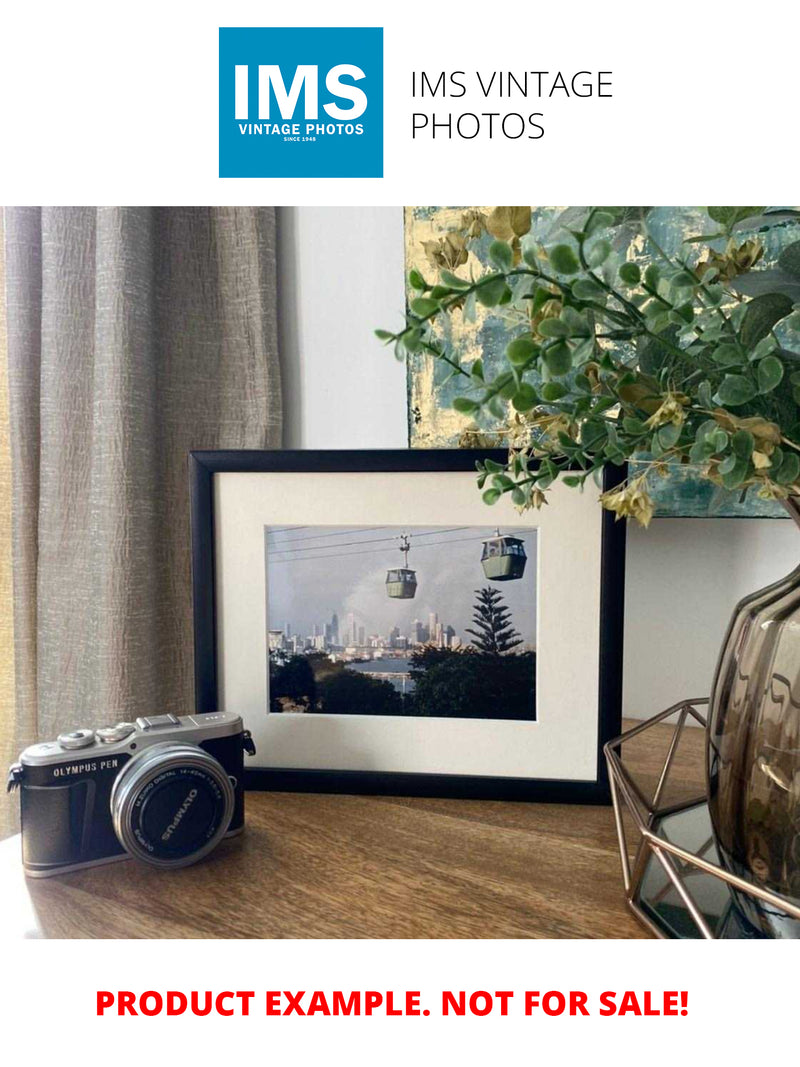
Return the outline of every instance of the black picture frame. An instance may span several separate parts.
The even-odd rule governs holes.
[[[371,771],[265,768],[246,770],[245,788],[277,791],[485,799],[607,805],[611,798],[602,745],[621,732],[625,554],[625,523],[616,521],[612,512],[604,511],[602,521],[597,760],[595,781],[587,781]],[[399,450],[254,450],[192,451],[189,456],[191,500],[192,566],[194,640],[195,712],[216,711],[218,698],[215,593],[214,475],[221,473],[463,472],[475,470],[476,460],[506,462],[507,452],[502,449],[461,449]],[[603,489],[611,489],[625,478],[625,469],[608,464],[603,471]]]

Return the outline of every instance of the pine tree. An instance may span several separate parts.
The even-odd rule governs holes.
[[[472,644],[480,651],[488,654],[501,655],[510,651],[522,643],[522,636],[512,627],[510,611],[504,604],[502,594],[494,588],[488,586],[476,591],[477,598],[473,610],[473,621],[477,629],[466,629],[467,633],[473,635]]]

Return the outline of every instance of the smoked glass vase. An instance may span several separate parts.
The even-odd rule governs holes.
[[[709,809],[721,860],[728,870],[800,904],[800,566],[787,577],[743,599],[735,609],[720,656],[711,695],[707,742],[707,760]],[[800,938],[800,921],[750,896],[734,891],[736,905],[755,933],[771,938]],[[800,497],[786,502],[791,515],[800,527]]]

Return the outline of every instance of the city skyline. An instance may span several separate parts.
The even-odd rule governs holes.
[[[453,639],[469,645],[475,590],[488,584],[481,566],[482,541],[496,533],[492,527],[321,527],[264,528],[267,571],[267,630],[316,643],[316,647],[376,645],[378,638],[388,648],[393,633],[405,639],[408,645],[432,642],[444,647],[457,647]],[[536,531],[528,528],[504,528],[501,532],[523,538],[529,560],[523,580],[498,584],[526,647],[536,648]],[[390,599],[386,592],[386,571],[401,566],[400,535],[410,534],[409,568],[416,571],[418,585],[414,599]],[[448,630],[449,641],[441,643]]]

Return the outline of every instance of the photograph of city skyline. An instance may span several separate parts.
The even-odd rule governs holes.
[[[452,527],[295,527],[265,527],[266,597],[270,713],[362,714],[535,720],[537,531],[528,528]]]

